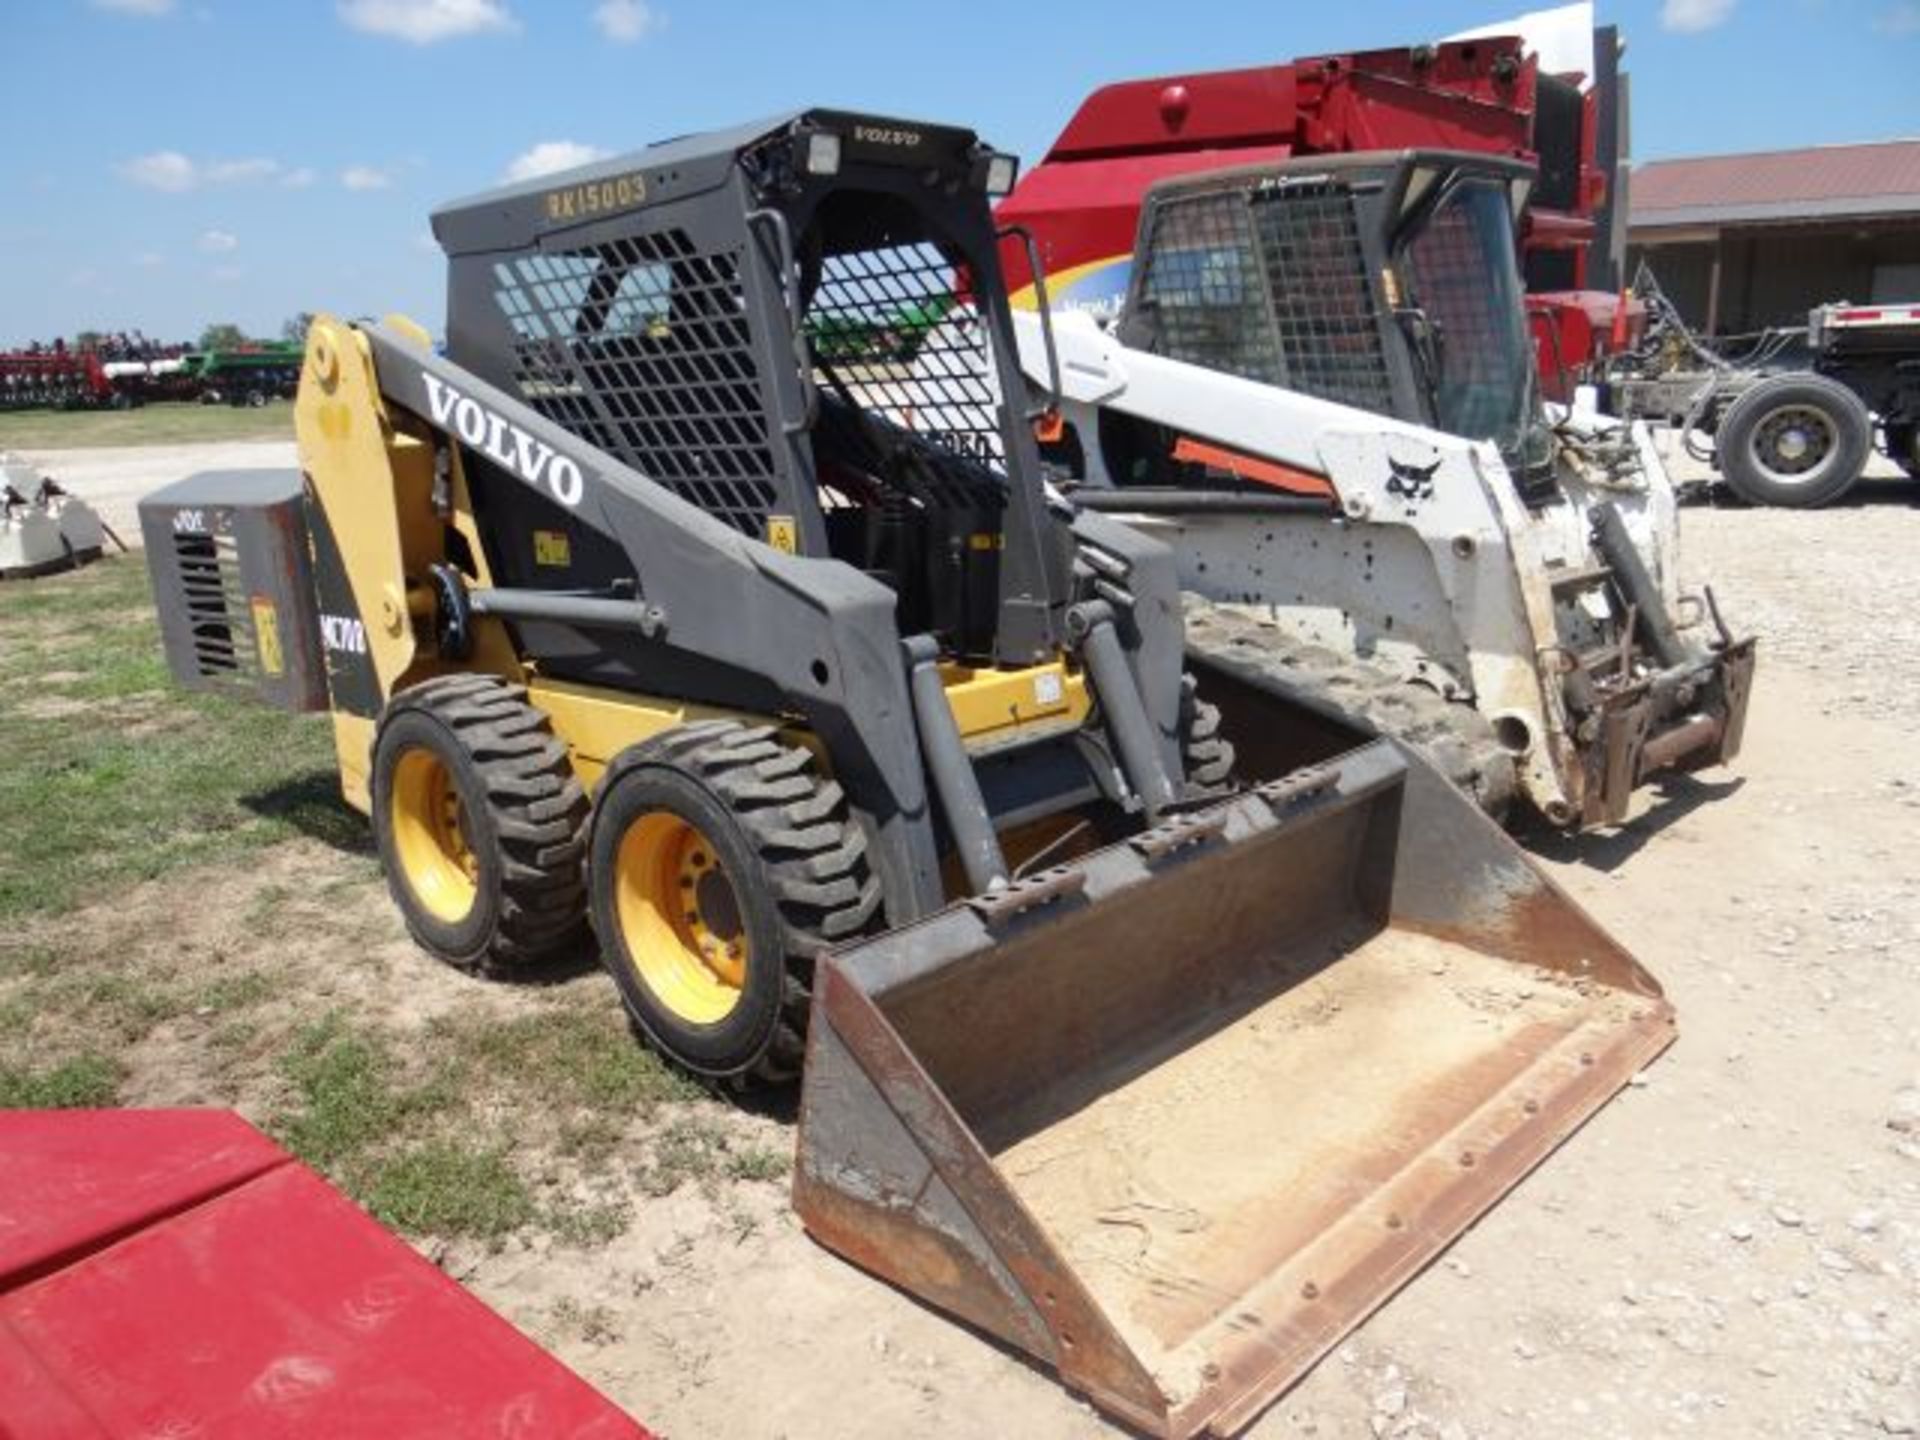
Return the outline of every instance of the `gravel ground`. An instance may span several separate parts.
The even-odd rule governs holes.
[[[1679,1044],[1253,1429],[1254,1436],[1539,1437],[1920,1435],[1920,889],[1909,860],[1920,825],[1920,768],[1906,726],[1920,710],[1920,486],[1882,463],[1843,506],[1813,513],[1751,510],[1717,497],[1683,510],[1683,569],[1690,584],[1711,583],[1735,629],[1758,634],[1761,659],[1745,751],[1732,767],[1655,791],[1629,828],[1539,848],[1551,871],[1665,983],[1681,1017]],[[1702,478],[1702,468],[1678,458],[1677,478]]]
[[[232,469],[290,468],[298,464],[293,440],[269,441],[225,441],[182,444],[20,451],[23,458],[95,507],[105,521],[130,547],[140,544],[136,505],[141,496],[200,471]]]
[[[1841,505],[1815,513],[1745,508],[1719,490],[1684,511],[1684,570],[1692,584],[1711,583],[1732,624],[1763,634],[1768,662],[1790,665],[1821,681],[1817,698],[1823,710],[1896,718],[1920,714],[1920,666],[1912,661],[1915,616],[1920,616],[1920,485],[1877,456],[1866,477]],[[1685,456],[1669,456],[1670,471],[1681,481],[1705,477],[1706,469]]]
[[[1745,750],[1733,767],[1662,786],[1621,831],[1536,845],[1546,868],[1663,982],[1680,1015],[1679,1043],[1250,1429],[1249,1440],[1351,1436],[1435,1440],[1534,1440],[1538,1437],[1878,1437],[1920,1434],[1920,887],[1910,860],[1920,825],[1920,763],[1906,726],[1920,689],[1913,608],[1920,521],[1914,486],[1896,481],[1835,510],[1803,514],[1689,506],[1683,518],[1689,579],[1712,581],[1729,616],[1762,640]],[[782,1210],[737,1244],[721,1221],[696,1209],[648,1214],[632,1237],[571,1273],[549,1256],[480,1261],[468,1283],[658,1429],[681,1435],[1095,1437],[1121,1434],[1036,1371],[823,1254]],[[589,1342],[541,1326],[555,1293],[599,1296],[617,1318],[612,1332]]]
[[[1920,1434],[1920,885],[1911,862],[1920,827],[1920,759],[1908,725],[1919,711],[1920,486],[1899,482],[1864,487],[1848,505],[1811,514],[1693,506],[1683,512],[1688,578],[1712,581],[1730,620],[1760,637],[1760,667],[1744,752],[1731,769],[1676,781],[1648,795],[1633,823],[1616,832],[1535,844],[1544,865],[1666,986],[1681,1019],[1679,1044],[1252,1427],[1250,1436],[1519,1440],[1537,1437],[1878,1437]],[[686,1190],[644,1209],[630,1232],[599,1251],[478,1253],[450,1269],[654,1429],[682,1436],[1107,1436],[1119,1434],[1042,1374],[813,1246],[775,1196],[747,1217]],[[81,494],[92,494],[82,468],[48,456]],[[585,1305],[597,1319],[589,1328],[557,1323]]]

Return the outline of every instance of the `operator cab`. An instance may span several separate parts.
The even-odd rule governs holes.
[[[1057,647],[1070,580],[1072,538],[1064,526],[1045,524],[1038,454],[1027,417],[999,397],[1023,394],[989,203],[1012,186],[1017,163],[965,130],[815,109],[725,132],[688,137],[460,202],[434,215],[435,232],[451,258],[448,356],[740,532],[794,555],[839,558],[886,582],[898,596],[901,633],[930,633],[967,660],[1022,664]],[[540,498],[501,483],[496,498],[524,523],[490,538],[493,564],[520,584],[603,583],[617,577],[621,556],[588,540],[568,555],[576,574],[559,578],[517,539],[540,529]],[[468,456],[487,486],[485,457]]]
[[[1516,226],[1536,171],[1523,162],[1465,152],[1409,151],[1303,159],[1213,172],[1167,181],[1150,191],[1142,211],[1138,252],[1119,334],[1129,346],[1498,446],[1523,493],[1551,480],[1553,446],[1537,384],[1515,241]]]

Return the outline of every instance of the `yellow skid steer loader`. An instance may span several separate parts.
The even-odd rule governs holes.
[[[1038,1358],[1107,1410],[1159,1435],[1231,1429],[1284,1389],[1672,1039],[1659,987],[1460,795],[1387,740],[1290,752],[1303,717],[1216,652],[1187,674],[1173,557],[1158,543],[1047,493],[1029,415],[995,398],[1022,393],[989,197],[1012,184],[1014,163],[961,130],[818,109],[653,148],[446,207],[433,220],[452,262],[447,353],[409,323],[312,325],[296,410],[302,471],[201,474],[147,500],[141,514],[168,653],[181,682],[331,713],[345,798],[370,816],[394,899],[423,949],[476,971],[520,966],[596,943],[639,1031],[673,1062],[724,1085],[804,1079],[795,1202],[810,1231],[839,1253]],[[1238,780],[1231,736],[1260,769]]]

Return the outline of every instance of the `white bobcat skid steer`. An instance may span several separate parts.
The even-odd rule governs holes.
[[[1189,649],[1201,670],[1283,675],[1308,703],[1411,743],[1496,815],[1517,797],[1556,827],[1619,822],[1634,790],[1661,772],[1725,763],[1739,750],[1754,646],[1729,634],[1708,595],[1680,594],[1674,493],[1643,427],[1550,411],[1540,402],[1513,246],[1514,193],[1530,169],[1486,156],[1411,152],[1280,163],[1204,174],[1156,186],[1144,206],[1125,311],[1110,330],[1085,313],[1016,315],[1023,369],[1035,387],[1059,394],[1060,426],[1048,454],[1081,506],[1126,516],[1176,549],[1183,587],[1204,601],[1190,611]]]

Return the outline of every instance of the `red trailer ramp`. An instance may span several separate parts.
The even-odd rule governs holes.
[[[273,1437],[564,1437],[568,1440],[633,1440],[647,1431],[277,1146],[229,1112],[15,1112],[0,1116],[0,1440],[99,1440],[164,1435],[213,1440],[269,1440]]]

